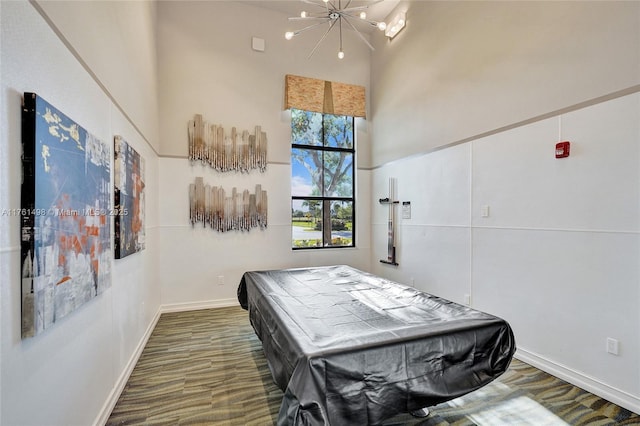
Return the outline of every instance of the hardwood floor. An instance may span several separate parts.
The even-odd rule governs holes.
[[[283,394],[273,382],[260,343],[249,324],[247,312],[238,307],[224,308],[162,314],[106,425],[271,425],[275,423]],[[419,419],[406,415],[400,415],[388,420],[384,425],[462,426],[541,425],[640,425],[639,416],[558,379],[524,363],[514,359],[508,371],[495,381],[479,390],[460,398],[431,408],[429,417]]]

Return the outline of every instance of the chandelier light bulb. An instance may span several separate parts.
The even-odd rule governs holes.
[[[286,32],[285,35],[285,39],[290,40],[294,37],[295,34],[292,32]]]
[[[386,28],[386,23],[384,22],[379,22],[377,25],[378,29],[382,31],[384,31]]]
[[[343,51],[339,51],[338,53],[338,57],[339,59],[343,59],[344,57],[344,53]]]
[[[306,18],[307,17],[307,13],[306,11],[302,11],[300,15],[302,18]]]
[[[362,11],[359,16],[360,16],[360,19],[364,19],[362,20],[366,19],[366,12]]]

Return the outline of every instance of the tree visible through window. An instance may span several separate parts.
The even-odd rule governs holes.
[[[355,236],[354,161],[355,157],[354,138],[354,118],[349,116],[341,116],[291,109],[292,143],[291,157],[292,161],[292,178],[291,182],[292,202],[292,245],[293,249],[324,247],[354,247]]]

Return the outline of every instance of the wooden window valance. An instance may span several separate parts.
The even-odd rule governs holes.
[[[365,90],[364,86],[354,85],[292,75],[285,75],[285,109],[293,108],[298,109],[329,114],[342,115],[357,117],[366,117],[365,106]]]

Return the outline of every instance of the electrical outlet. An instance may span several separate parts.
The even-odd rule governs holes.
[[[606,343],[606,351],[611,354],[615,355],[619,355],[619,341],[615,339],[611,338],[607,338]]]
[[[224,284],[224,275],[219,275],[218,278],[218,285],[223,286]]]

